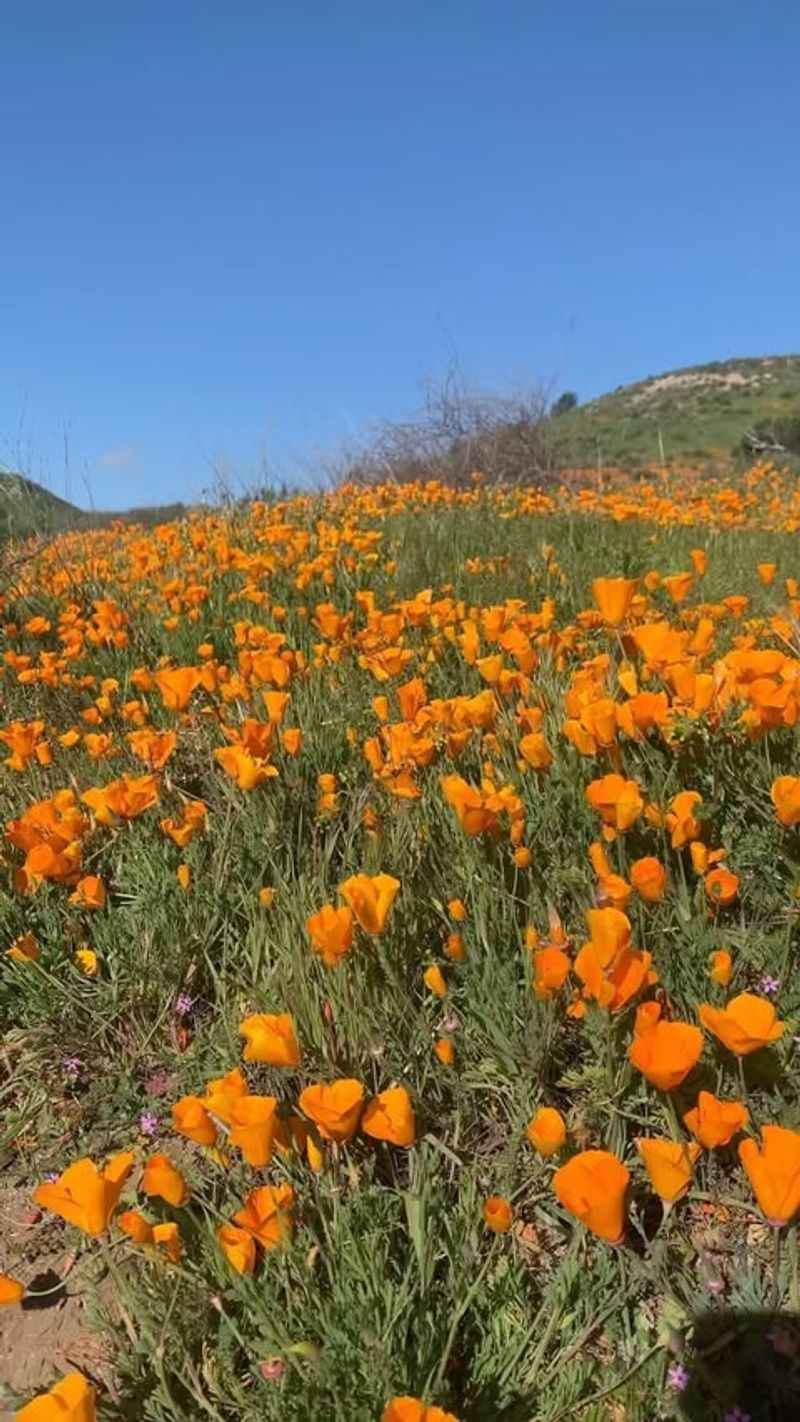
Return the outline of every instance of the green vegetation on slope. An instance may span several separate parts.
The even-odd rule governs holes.
[[[689,462],[711,459],[728,460],[738,449],[743,450],[749,431],[762,431],[762,438],[751,443],[752,452],[784,442],[779,437],[787,423],[800,416],[800,354],[731,360],[681,369],[629,385],[552,418],[551,425],[559,464],[576,466],[617,464],[627,468],[672,461]]]

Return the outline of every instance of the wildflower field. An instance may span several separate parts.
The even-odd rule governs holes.
[[[742,1421],[800,1416],[800,1274],[795,1219],[800,1207],[798,916],[800,912],[800,494],[791,476],[763,464],[737,480],[698,471],[553,489],[382,485],[203,513],[151,530],[122,526],[6,550],[0,587],[1,945],[0,1407],[28,1422],[200,1422],[643,1422],[682,1417]],[[72,1309],[76,1333],[48,1353],[48,1321]],[[20,1382],[19,1351],[34,1361]]]

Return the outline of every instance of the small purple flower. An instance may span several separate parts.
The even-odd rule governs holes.
[[[79,1057],[72,1055],[67,1055],[62,1060],[62,1069],[66,1077],[73,1079],[79,1077],[83,1065]]]
[[[687,1386],[689,1381],[689,1372],[685,1366],[679,1362],[675,1362],[669,1367],[667,1375],[667,1381],[670,1388],[677,1392],[683,1392]]]
[[[177,1016],[184,1017],[191,1012],[194,1005],[195,999],[184,993],[180,993],[174,1002],[174,1011]]]
[[[750,1414],[741,1409],[738,1404],[733,1408],[725,1413],[724,1422],[752,1422],[752,1418]]]
[[[151,1138],[157,1134],[158,1128],[158,1118],[152,1112],[143,1112],[139,1120],[139,1128],[141,1133],[145,1136]]]
[[[779,979],[769,974],[765,974],[760,981],[760,989],[766,996],[775,997],[779,990],[780,984]]]

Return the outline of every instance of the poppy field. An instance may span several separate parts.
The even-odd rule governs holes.
[[[798,918],[800,914],[800,492],[790,475],[763,463],[739,478],[690,469],[641,480],[580,478],[560,489],[384,484],[204,511],[154,529],[120,525],[4,550],[0,602],[0,1010],[3,1030],[0,1066],[0,1409],[27,1422],[310,1422],[648,1422],[685,1416],[734,1422],[795,1415],[800,1375]],[[26,1390],[2,1376],[28,1318],[45,1312],[77,1299],[91,1346],[42,1357]],[[758,1368],[746,1367],[748,1319],[772,1318]]]

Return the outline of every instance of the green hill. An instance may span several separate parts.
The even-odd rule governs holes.
[[[619,464],[624,467],[637,467],[674,461],[728,460],[737,453],[800,453],[800,354],[759,358],[741,358],[676,370],[629,385],[549,418],[550,433],[558,464],[575,466]]]
[[[20,540],[34,535],[45,537],[70,529],[106,526],[115,521],[134,522],[151,525],[180,517],[187,510],[183,502],[160,506],[135,508],[122,512],[85,511],[53,494],[35,482],[15,473],[0,472],[0,540],[9,539]]]

